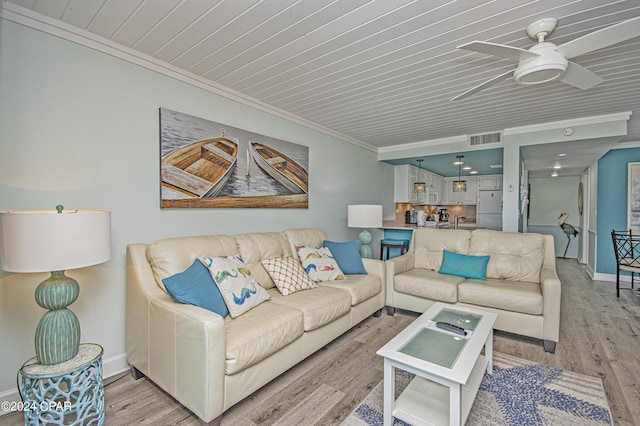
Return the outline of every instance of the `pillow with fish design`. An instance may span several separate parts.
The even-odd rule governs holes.
[[[328,248],[324,247],[317,248],[304,246],[295,246],[302,265],[305,271],[314,282],[318,283],[323,281],[336,280],[341,280],[345,278],[343,273],[331,252]]]
[[[208,269],[222,296],[232,318],[236,318],[261,303],[270,299],[270,295],[260,285],[253,277],[249,269],[242,259],[240,255],[232,256],[208,257],[200,259]]]

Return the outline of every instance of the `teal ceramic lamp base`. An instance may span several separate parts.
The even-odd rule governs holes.
[[[64,362],[76,356],[79,348],[80,330],[80,325],[76,315],[66,307],[71,304],[77,299],[79,292],[79,286],[76,280],[65,275],[63,271],[54,271],[49,278],[42,282],[36,289],[35,298],[38,305],[49,310],[41,319],[36,329],[35,338],[35,344],[36,356],[40,364],[51,365]]]
[[[372,248],[368,245],[372,242],[372,237],[370,233],[366,228],[359,234],[359,238],[362,243],[360,250],[360,254],[362,258],[372,258]]]

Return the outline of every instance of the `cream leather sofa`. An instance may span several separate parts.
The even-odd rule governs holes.
[[[555,249],[552,236],[529,233],[511,233],[487,230],[457,230],[421,228],[414,230],[409,250],[406,254],[387,261],[387,292],[386,303],[389,314],[393,315],[395,307],[422,313],[437,301],[476,308],[499,314],[493,328],[543,340],[545,351],[553,353],[559,339],[561,284],[556,271]],[[489,255],[485,280],[464,278],[459,276],[439,274],[444,249],[453,252],[476,256]]]
[[[127,249],[126,352],[134,377],[146,376],[194,413],[206,424],[218,424],[224,411],[342,334],[372,314],[378,316],[384,306],[385,266],[381,260],[363,259],[368,275],[347,275],[345,280],[323,282],[316,288],[282,296],[260,262],[264,259],[286,256],[297,256],[295,245],[321,247],[326,235],[321,229],[296,229],[282,232],[188,237],[167,239],[148,244],[130,244]],[[196,258],[239,254],[248,265],[257,281],[266,288],[272,298],[234,319],[224,318],[210,311],[191,305],[174,302],[166,292],[161,280],[187,269]]]

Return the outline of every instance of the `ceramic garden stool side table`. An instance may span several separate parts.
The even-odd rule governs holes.
[[[51,365],[39,364],[35,357],[26,362],[18,373],[20,392],[24,406],[24,425],[102,425],[104,421],[104,390],[102,372],[102,360],[103,348],[96,344],[81,344],[78,353],[74,358],[62,363]]]

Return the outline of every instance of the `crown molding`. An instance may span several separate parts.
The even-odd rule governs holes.
[[[618,121],[628,121],[633,112],[622,112],[612,114],[584,117],[559,121],[543,123],[538,124],[504,129],[503,134],[506,135],[512,135],[542,131],[560,129],[558,128],[574,127],[584,125],[589,125],[600,124]]]
[[[455,136],[431,140],[404,144],[400,145],[394,145],[382,147],[378,148],[378,153],[381,154],[393,152],[411,150],[419,148],[430,147],[441,145],[464,142],[468,141],[468,135],[459,135]]]
[[[117,58],[161,74],[247,106],[314,130],[342,141],[376,153],[378,152],[376,147],[283,110],[210,80],[201,77],[153,57],[84,30],[8,2],[2,1],[0,8],[0,18],[34,29]]]

